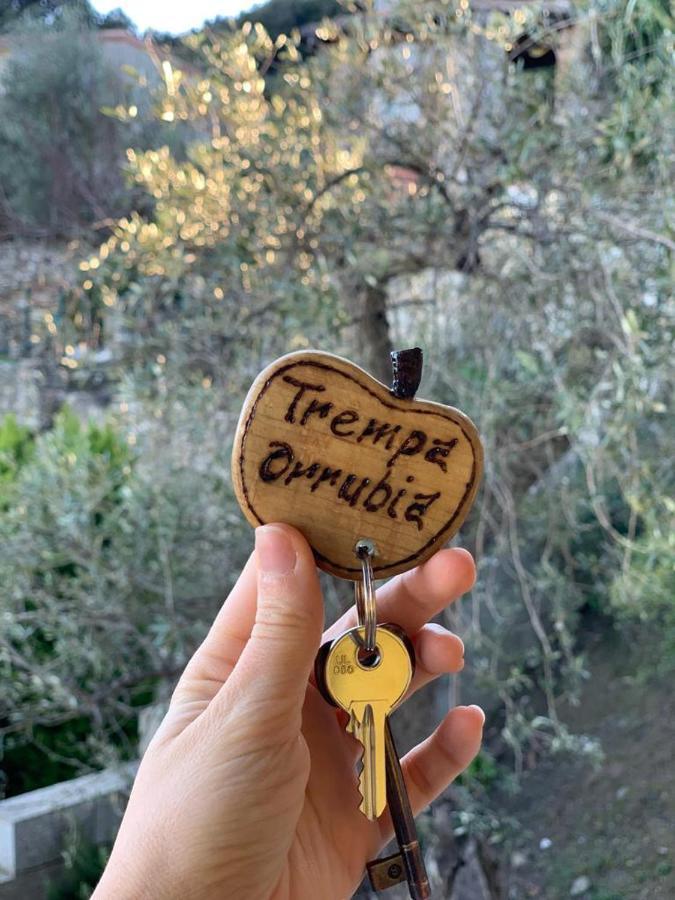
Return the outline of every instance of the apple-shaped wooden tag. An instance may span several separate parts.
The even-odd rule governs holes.
[[[310,350],[288,354],[269,365],[255,380],[244,403],[234,441],[232,467],[234,488],[243,512],[253,526],[280,521],[298,527],[312,547],[319,567],[335,575],[356,581],[361,578],[361,565],[354,546],[362,538],[374,542],[373,573],[379,579],[410,569],[427,559],[459,529],[474,499],[482,472],[482,446],[472,421],[453,407],[412,398],[420,377],[411,386],[403,371],[391,390],[348,360],[322,352]],[[407,351],[393,357],[403,363]],[[417,352],[421,372],[421,351]]]

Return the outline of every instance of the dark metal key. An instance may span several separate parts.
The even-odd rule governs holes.
[[[381,891],[407,880],[411,900],[427,900],[430,896],[430,886],[411,808],[390,724],[387,719],[385,730],[386,766],[387,800],[399,849],[398,853],[367,863],[367,869],[371,884],[375,891]]]

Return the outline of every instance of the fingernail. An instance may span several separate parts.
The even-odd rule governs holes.
[[[443,636],[449,636],[453,639],[453,643],[461,645],[462,656],[465,650],[464,643],[460,637],[453,632],[452,632],[444,626],[438,623],[431,622],[426,625],[425,629],[432,631],[436,634]]]
[[[481,707],[477,705],[473,704],[468,707],[468,708],[476,710],[480,715],[482,719],[482,724],[484,724],[486,719],[485,714]]]
[[[255,536],[255,545],[258,569],[260,573],[271,576],[280,576],[290,573],[295,568],[296,560],[296,554],[294,546],[290,538],[283,529],[273,526],[263,526],[256,529]]]

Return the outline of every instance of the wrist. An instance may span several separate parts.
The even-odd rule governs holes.
[[[91,900],[178,900],[186,897],[171,884],[167,865],[156,865],[144,854],[126,854],[126,858],[118,856],[113,848],[113,852],[93,894]]]

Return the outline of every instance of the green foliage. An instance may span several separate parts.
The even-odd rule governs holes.
[[[232,572],[242,562],[226,516],[233,503],[221,468],[204,468],[226,442],[225,425],[206,413],[211,394],[201,387],[163,410],[167,426],[144,440],[134,423],[122,428],[119,422],[85,426],[67,409],[58,416],[52,429],[36,437],[31,458],[21,467],[16,480],[16,500],[0,518],[0,578],[6,587],[0,599],[0,680],[5,687],[0,702],[0,732],[6,756],[3,765],[9,794],[45,783],[44,777],[85,770],[133,752],[135,737],[134,707],[151,702],[154,686],[176,674],[217,607],[230,574],[226,560],[233,558]],[[187,407],[202,417],[202,434],[189,429],[197,444],[185,443]],[[214,553],[222,566],[214,572]]]
[[[133,30],[133,24],[121,9],[114,9],[106,14],[100,14],[94,10],[89,0],[7,0],[0,9],[0,32],[15,27],[17,23],[23,23],[29,20],[38,20],[50,23],[74,14],[82,21],[91,26],[96,26],[104,28],[124,28]]]
[[[33,437],[29,429],[18,424],[16,417],[12,414],[8,414],[0,422],[0,510],[5,509],[9,502],[9,490],[16,480],[19,470],[30,458],[33,446]]]
[[[84,17],[93,16],[93,12],[87,0],[7,0],[0,9],[0,31],[16,24],[16,22],[26,18],[41,18],[45,19],[58,18],[66,12],[76,11]]]
[[[601,6],[601,30],[599,41],[602,47],[609,53],[611,60],[617,69],[627,64],[648,65],[651,58],[661,55],[667,58],[668,47],[672,47],[672,39],[675,32],[675,17],[670,3],[666,0],[611,0]]]
[[[672,673],[675,663],[675,555],[675,503],[671,497],[653,497],[642,518],[641,533],[635,544],[626,546],[621,571],[612,583],[611,594],[612,608],[622,620],[655,626],[659,634],[661,645],[656,656],[656,668],[663,673]]]
[[[307,25],[320,23],[323,18],[336,16],[344,11],[338,0],[276,0],[268,0],[268,2],[256,6],[240,14],[236,21],[240,28],[246,21],[260,23],[271,37],[275,38],[281,34],[289,34],[295,29]]]
[[[11,734],[3,740],[3,750],[0,760],[0,794],[15,795],[45,787],[70,779],[89,769],[91,763],[90,754],[91,720],[83,717],[52,726],[35,725],[30,730],[30,740]],[[120,746],[124,753],[126,742]]]
[[[609,101],[609,109],[599,122],[598,141],[605,162],[624,171],[634,166],[661,167],[666,178],[675,151],[672,130],[669,125],[674,101],[672,79],[669,75],[674,46],[675,20],[669,0],[610,0],[607,7],[603,5],[594,49],[600,65],[599,89],[605,94],[604,102]]]
[[[318,25],[323,19],[351,13],[352,9],[348,9],[338,0],[269,0],[241,12],[235,19],[218,17],[206,23],[205,28],[212,36],[221,36],[225,37],[248,22],[259,24],[273,40],[281,35],[291,35],[294,30],[310,25]]]
[[[665,176],[672,162],[673,142],[669,121],[674,99],[671,91],[662,85],[663,66],[660,61],[652,59],[645,65],[627,64],[622,67],[618,76],[621,86],[621,92],[608,114],[599,125],[598,141],[603,151],[605,160],[624,170],[637,166],[654,168],[661,167]]]
[[[130,174],[137,186],[153,198],[154,211],[148,219],[137,213],[119,221],[98,255],[81,263],[86,287],[79,296],[84,321],[96,320],[104,330],[111,314],[121,309],[130,325],[125,337],[130,354],[136,350],[145,358],[186,356],[185,367],[194,375],[197,368],[208,377],[225,370],[229,379],[235,367],[229,363],[244,341],[268,340],[267,327],[284,328],[280,338],[294,335],[300,347],[310,332],[318,335],[340,323],[325,255],[312,238],[327,214],[334,215],[336,196],[326,190],[333,179],[342,180],[353,156],[344,139],[324,126],[317,93],[308,89],[297,50],[291,45],[279,52],[287,64],[285,89],[268,95],[265,79],[255,73],[275,47],[262,29],[248,26],[242,34],[229,35],[213,46],[195,38],[209,75],[199,82],[187,82],[179,70],[165,68],[166,90],[157,109],[163,121],[190,122],[200,137],[192,143],[183,159],[166,146],[144,153],[128,151]]]
[[[92,894],[98,882],[109,857],[109,849],[93,844],[79,832],[75,831],[71,835],[64,857],[64,871],[59,877],[50,883],[47,892],[47,900],[87,900]]]
[[[483,790],[488,790],[496,785],[503,776],[495,759],[487,750],[481,750],[465,771],[459,776],[459,783],[471,786],[475,781]]]
[[[136,30],[133,21],[126,14],[122,8],[116,7],[104,15],[98,14],[96,21],[99,28],[106,29],[123,29],[132,33]]]
[[[596,55],[592,42],[561,74],[534,74],[508,65],[506,52],[521,28],[542,28],[534,10],[483,21],[444,5],[403,3],[394,24],[367,12],[312,60],[302,60],[295,39],[271,38],[259,24],[190,40],[202,72],[194,78],[167,64],[156,108],[160,122],[188,124],[193,137],[184,154],[165,146],[128,152],[129,174],[145,199],[142,209],[117,220],[100,249],[80,260],[81,282],[54,339],[58,345],[108,343],[115,354],[116,418],[101,430],[78,427],[67,413],[35,441],[31,456],[11,475],[21,498],[0,520],[0,577],[10,587],[0,609],[10,627],[0,647],[0,676],[14,686],[5,701],[5,741],[32,741],[36,728],[88,721],[87,752],[104,762],[142,695],[170,683],[214,610],[222,588],[237,568],[248,538],[229,486],[228,445],[244,392],[263,364],[280,352],[313,344],[347,354],[379,372],[389,344],[425,346],[425,395],[467,409],[483,434],[487,464],[482,494],[461,538],[479,556],[479,584],[452,621],[472,647],[471,689],[483,690],[518,770],[527,754],[570,749],[596,757],[596,745],[568,732],[558,710],[561,696],[574,698],[587,675],[582,647],[587,616],[660,624],[666,641],[672,636],[671,505],[658,499],[670,490],[668,398],[672,395],[673,304],[669,274],[672,228],[666,110],[673,74],[664,64],[665,26],[640,62],[601,27]],[[477,762],[471,787],[496,781],[492,759]],[[66,356],[75,375],[91,363]],[[588,17],[617,22],[594,5]],[[324,22],[328,39],[339,31]]]
[[[128,197],[122,177],[123,147],[119,124],[101,113],[102,106],[115,106],[124,98],[125,88],[118,76],[107,67],[92,31],[77,17],[65,14],[52,26],[35,23],[24,26],[22,31],[11,34],[12,54],[3,74],[3,90],[0,96],[0,183],[7,212],[14,220],[15,230],[31,230],[55,235],[67,233],[110,215],[119,215],[125,209]]]

